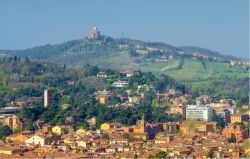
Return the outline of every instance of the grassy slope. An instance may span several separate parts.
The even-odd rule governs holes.
[[[168,74],[178,80],[182,82],[184,82],[192,87],[197,88],[207,88],[211,86],[212,82],[212,80],[222,76],[227,76],[233,78],[241,78],[248,77],[248,71],[241,67],[230,67],[229,63],[211,62],[206,62],[206,70],[199,61],[191,60],[186,60],[184,63],[183,68],[179,70],[175,70],[166,72]]]
[[[177,80],[185,83],[193,87],[200,88],[207,88],[212,84],[212,80],[222,76],[226,76],[234,78],[241,78],[248,77],[248,71],[241,67],[230,67],[229,63],[215,62],[211,62],[207,61],[205,62],[206,68],[206,70],[203,66],[201,62],[195,59],[189,59],[184,61],[184,63],[183,67],[179,70],[175,69],[178,65],[179,60],[176,59],[167,63],[151,63],[153,62],[139,63],[140,64],[135,63],[133,64],[133,68],[140,69],[143,71],[151,71],[157,74],[158,73],[165,73]]]
[[[205,70],[200,62],[193,60],[185,60],[184,63],[183,67],[181,69],[177,70],[166,71],[167,74],[171,76],[180,81],[186,82],[187,81],[196,80],[200,80],[204,78],[207,78],[207,71]]]

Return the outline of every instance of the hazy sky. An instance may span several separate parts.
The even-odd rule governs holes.
[[[49,43],[53,44],[84,37],[90,28],[95,25],[100,29],[103,34],[115,37],[119,37],[123,36],[147,41],[159,41],[178,46],[185,46],[189,45],[203,47],[218,51],[224,54],[229,54],[242,57],[248,57],[249,49],[249,4],[248,0],[125,0],[30,0],[0,0],[0,49],[21,49]]]

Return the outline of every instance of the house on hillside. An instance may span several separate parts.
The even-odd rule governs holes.
[[[120,75],[128,77],[132,77],[134,74],[132,71],[128,70],[124,71],[120,71]]]
[[[121,88],[125,87],[129,84],[128,83],[127,81],[116,81],[118,82],[114,82],[112,86],[114,87]]]
[[[25,144],[30,145],[38,145],[43,146],[47,144],[48,144],[49,141],[47,137],[42,136],[38,135],[33,135],[35,136],[32,136],[26,140],[25,139]]]
[[[55,126],[52,128],[52,132],[55,134],[60,135],[66,134],[72,132],[73,132],[73,128],[70,126],[66,125],[63,125],[59,126]]]
[[[96,76],[102,78],[106,78],[107,76],[107,74],[105,72],[101,71],[99,72],[98,72]]]

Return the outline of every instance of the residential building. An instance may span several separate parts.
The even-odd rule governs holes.
[[[24,131],[18,134],[14,134],[6,137],[6,141],[11,142],[17,142],[24,143],[28,138],[34,134],[34,132],[32,131]]]
[[[128,84],[128,82],[126,81],[116,81],[118,82],[114,82],[112,86],[114,87],[123,88],[121,87],[126,87]]]
[[[232,115],[237,113],[237,109],[234,107],[228,107],[230,108],[226,108],[230,111],[231,115]]]
[[[211,103],[211,98],[209,96],[205,95],[202,95],[196,98],[196,104],[198,105],[202,105]]]
[[[156,93],[157,99],[168,100],[169,100],[169,96],[168,98],[169,94],[170,93],[160,93],[158,92]]]
[[[194,124],[195,129],[199,132],[212,132],[216,129],[214,129],[214,124],[216,127],[216,123],[208,122],[198,122]]]
[[[138,103],[139,103],[141,99],[141,97],[135,96],[131,97],[128,97],[128,102],[131,103],[135,103],[133,104]]]
[[[22,128],[22,124],[21,121],[17,115],[11,115],[13,116],[8,116],[3,119],[3,124],[6,125],[10,127],[12,131],[14,131],[18,129]]]
[[[239,113],[240,114],[237,114],[231,115],[231,123],[234,123],[246,121],[248,120],[248,115]]]
[[[86,132],[86,130],[82,128],[81,128],[77,130],[76,133],[78,135],[84,135]]]
[[[174,122],[167,122],[163,123],[160,123],[161,126],[162,124],[162,129],[167,132],[169,133],[173,133],[173,131],[181,129],[180,128],[180,127],[178,123]]]
[[[186,109],[186,119],[197,119],[201,120],[208,121],[212,120],[213,112],[211,107],[210,106],[202,105],[188,105]]]
[[[10,155],[21,154],[23,152],[23,148],[22,148],[19,146],[7,145],[3,145],[5,146],[0,146],[0,154]]]
[[[73,132],[73,128],[71,126],[65,125],[61,125],[63,126],[55,126],[52,128],[52,132],[57,135],[61,135],[66,134],[70,132]]]
[[[176,98],[177,99],[173,99],[172,102],[173,106],[178,106],[176,107],[182,106],[182,101],[180,99]]]
[[[91,142],[87,140],[77,140],[76,142],[78,147],[88,148],[91,147]]]
[[[183,134],[190,134],[188,135],[199,132],[201,133],[214,132],[216,129],[216,123],[214,122],[197,121],[192,120],[187,120],[183,122],[180,125],[180,129]]]
[[[87,121],[90,127],[93,127],[96,123],[96,119],[97,118],[93,117],[87,120]]]
[[[125,71],[121,71],[120,73],[122,76],[131,77],[135,74],[131,71],[127,70]]]
[[[177,107],[171,107],[169,112],[168,110],[166,113],[171,114],[181,114],[184,119],[186,118],[186,107],[182,106],[184,107],[179,107],[181,106]]]
[[[100,103],[101,104],[107,104],[111,96],[111,92],[106,90],[100,91],[99,89],[98,91],[93,94],[97,97],[95,97]]]
[[[107,76],[107,74],[105,72],[101,71],[97,73],[97,77],[104,78],[108,77]]]
[[[95,98],[101,103],[99,104],[107,104],[111,97],[111,95],[107,94],[105,95],[99,95]]]
[[[232,135],[233,133],[235,136],[237,141],[244,139],[247,139],[249,137],[248,130],[245,126],[241,125],[230,124],[230,125],[225,128],[222,133],[222,135],[226,137],[226,138],[230,138]]]
[[[222,108],[230,106],[227,104],[229,103],[210,103],[209,106],[211,106],[213,108]]]
[[[104,123],[102,124],[100,129],[105,131],[106,130],[110,130],[120,128],[123,126],[119,123]]]
[[[157,134],[154,139],[154,143],[157,144],[168,144],[172,141],[174,140],[174,135],[160,132],[160,133]]]
[[[36,145],[45,146],[43,145],[47,144],[48,139],[46,137],[37,135],[35,135],[29,138],[25,141],[25,144],[30,145]]]
[[[67,85],[73,85],[75,81],[73,80],[66,80]]]

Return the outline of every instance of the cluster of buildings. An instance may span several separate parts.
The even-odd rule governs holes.
[[[188,106],[187,101],[185,96],[180,96],[176,98],[172,99],[168,99],[169,93],[163,94],[165,93],[161,94],[158,93],[157,95],[159,99],[162,99],[167,100],[172,102],[172,104],[169,109],[169,110],[165,112],[168,114],[174,114],[178,113],[182,115],[184,119],[194,119],[199,120],[210,121],[215,117],[213,116],[218,116],[222,118],[224,121],[226,125],[230,123],[239,123],[244,122],[246,123],[249,119],[248,114],[246,113],[241,113],[236,107],[236,102],[233,100],[229,98],[230,99],[217,99],[210,97],[206,95],[202,95],[196,98],[194,102],[197,103],[193,105],[189,105]],[[248,110],[248,107],[245,109]]]
[[[81,157],[90,158],[94,157],[101,158],[147,158],[154,157],[159,152],[164,151],[167,158],[204,158],[212,154],[216,158],[240,158],[250,153],[249,147],[243,146],[245,142],[249,141],[249,121],[250,111],[242,114],[236,107],[236,102],[231,99],[219,99],[204,95],[199,96],[194,100],[192,105],[188,105],[188,99],[189,95],[184,95],[180,92],[173,89],[168,89],[163,93],[157,92],[153,86],[148,84],[140,85],[132,89],[127,88],[129,84],[128,79],[135,74],[131,71],[120,71],[121,79],[110,83],[111,90],[98,90],[93,95],[101,105],[107,105],[114,94],[111,91],[117,89],[125,90],[126,94],[115,94],[120,100],[120,106],[127,107],[137,106],[143,98],[145,91],[153,90],[156,97],[155,101],[161,104],[165,102],[169,104],[166,114],[179,114],[183,117],[181,121],[175,122],[149,123],[145,121],[144,117],[131,126],[125,126],[119,123],[102,123],[98,129],[94,129],[96,122],[95,117],[88,120],[89,125],[88,129],[79,128],[75,129],[70,125],[53,125],[47,124],[41,121],[34,123],[38,129],[35,131],[19,131],[9,136],[7,136],[5,142],[0,142],[0,158],[11,157],[21,158],[54,157],[58,157],[65,156],[69,158],[74,158]],[[20,107],[8,107],[0,109],[0,122],[4,125],[9,126],[13,132],[22,129],[28,121],[21,119],[15,114],[20,111]],[[44,107],[48,107],[53,101],[53,91],[49,89],[44,89]],[[218,123],[213,120],[214,116],[218,116],[222,118],[225,123],[225,128],[218,129]],[[96,77],[101,79],[110,77],[106,72],[102,71],[97,73]],[[69,117],[65,119],[70,123],[74,122],[74,117]],[[96,28],[89,37],[89,39],[97,35]],[[74,81],[70,80],[65,82],[69,85],[74,84]]]
[[[250,65],[250,61],[240,61],[234,60],[230,60],[230,65],[235,66],[239,65],[248,66]]]
[[[69,125],[50,125],[40,121],[35,122],[39,130],[33,131],[22,131],[6,137],[5,142],[0,143],[0,157],[12,157],[23,158],[30,157],[34,158],[39,157],[58,157],[65,156],[69,158],[85,157],[86,158],[96,157],[105,158],[146,158],[155,157],[156,154],[162,151],[166,152],[166,157],[171,158],[203,158],[208,156],[212,151],[213,157],[220,158],[237,158],[248,155],[250,151],[249,147],[244,146],[245,142],[249,140],[249,132],[248,127],[249,111],[246,113],[241,113],[236,109],[234,101],[230,99],[224,100],[215,100],[208,96],[203,95],[195,99],[196,104],[188,105],[187,99],[188,97],[173,89],[169,89],[164,93],[156,92],[153,86],[144,84],[137,87],[136,93],[132,93],[134,90],[125,89],[129,97],[117,95],[120,99],[121,105],[125,105],[135,106],[144,96],[141,90],[154,90],[156,98],[159,102],[171,102],[171,105],[166,113],[181,114],[184,120],[177,122],[153,123],[149,123],[145,121],[144,117],[134,125],[130,126],[125,126],[119,123],[113,123],[109,122],[101,124],[99,129],[92,129],[96,123],[96,119],[92,118],[87,121],[91,127],[87,129],[80,128],[76,129]],[[15,115],[18,111],[12,107],[0,110],[1,113],[10,113],[2,117],[1,121],[3,125],[9,126],[13,132],[21,129],[25,126],[25,122]],[[112,96],[112,91],[105,90],[94,92],[94,95],[101,104],[106,105]],[[53,91],[46,89],[44,91],[44,107],[49,106],[52,102]],[[226,124],[224,129],[218,129],[218,123],[211,120],[215,114],[221,116]],[[127,88],[128,82],[119,80],[113,83],[112,87],[117,88]],[[133,72],[125,71],[120,74],[128,78],[133,76]],[[104,72],[98,72],[97,78],[106,78],[109,76]],[[74,121],[73,116],[66,119],[70,124]]]
[[[164,151],[169,158],[202,158],[207,157],[209,152],[213,152],[213,157],[220,158],[224,158],[228,157],[233,158],[237,158],[242,157],[245,153],[249,152],[249,147],[244,147],[244,140],[248,139],[248,132],[247,128],[241,125],[231,125],[227,127],[219,134],[215,122],[198,121],[190,120],[179,122],[153,123],[147,123],[143,116],[135,125],[129,126],[125,126],[119,123],[105,123],[101,124],[100,128],[96,130],[79,128],[74,130],[72,126],[68,125],[56,125],[54,126],[44,123],[38,126],[39,129],[35,131],[23,131],[19,133],[8,136],[5,142],[0,143],[0,158],[9,157],[23,158],[52,157],[63,157],[74,158],[81,157],[90,158],[94,157],[103,158],[147,158],[154,157],[159,151]],[[231,137],[232,133],[236,136],[236,143],[228,143],[227,138]]]

